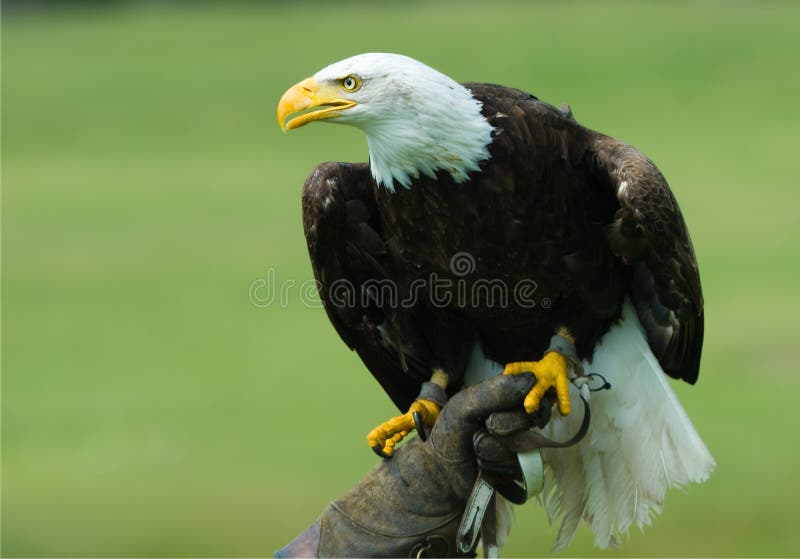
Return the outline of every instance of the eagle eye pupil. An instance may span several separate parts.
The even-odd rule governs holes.
[[[358,84],[357,80],[352,76],[348,76],[343,80],[342,85],[343,85],[345,89],[352,91],[356,89]]]

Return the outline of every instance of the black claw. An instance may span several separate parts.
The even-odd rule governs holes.
[[[423,423],[421,415],[418,411],[413,411],[412,415],[418,435],[423,442],[427,440],[427,435],[424,423]]]
[[[371,447],[374,452],[379,456],[385,459],[389,459],[393,456],[385,453],[382,448],[381,445],[377,444]]]

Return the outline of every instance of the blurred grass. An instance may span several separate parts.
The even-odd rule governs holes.
[[[720,464],[709,483],[671,494],[654,526],[606,556],[787,556],[800,550],[797,521],[796,370],[800,222],[796,189],[800,83],[796,67],[800,6],[791,3],[559,4],[414,4],[389,5],[217,5],[5,12],[2,24],[2,336],[2,556],[262,556],[283,545],[376,462],[362,435],[394,410],[355,357],[340,343],[321,310],[301,305],[299,285],[311,276],[300,221],[299,194],[305,175],[322,160],[365,160],[365,139],[346,127],[316,126],[284,136],[275,124],[274,107],[285,88],[330,62],[358,52],[389,50],[416,57],[460,80],[492,81],[526,89],[555,104],[569,100],[580,122],[633,143],[659,163],[682,204],[698,252],[707,304],[707,340],[699,386],[677,386],[684,404]],[[552,537],[540,508],[522,507],[506,556],[546,554]],[[279,281],[297,280],[285,307],[251,305],[247,290],[271,268]],[[568,554],[599,556],[584,528]]]

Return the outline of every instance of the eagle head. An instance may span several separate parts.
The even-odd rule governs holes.
[[[438,171],[446,171],[458,184],[467,180],[469,172],[479,170],[479,162],[489,158],[488,148],[493,128],[481,113],[482,106],[469,90],[445,75],[416,60],[402,55],[383,53],[366,53],[336,62],[290,88],[280,100],[277,112],[279,124],[285,132],[315,121],[326,121],[352,125],[364,131],[368,142],[371,172],[377,183],[393,191],[396,183],[409,188],[413,180],[423,175],[433,178]]]

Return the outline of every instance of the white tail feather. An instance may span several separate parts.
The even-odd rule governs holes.
[[[499,493],[495,493],[496,532],[497,545],[501,548],[505,545],[513,523],[514,517],[514,507],[513,503],[504,498]]]
[[[541,452],[547,469],[542,499],[550,521],[562,520],[553,549],[565,548],[571,542],[582,518],[592,527],[595,544],[601,548],[612,546],[635,524],[640,527],[650,524],[652,517],[660,512],[667,488],[706,480],[716,464],[677,399],[651,350],[632,304],[626,300],[621,321],[606,334],[595,349],[592,364],[584,363],[587,373],[598,372],[613,386],[610,390],[595,393],[591,400],[592,421],[588,435],[577,445],[564,449],[546,449]],[[581,421],[580,412],[563,418],[554,410],[554,417],[543,432],[555,440],[566,440],[577,431]],[[573,409],[580,410],[577,388],[572,387]]]

